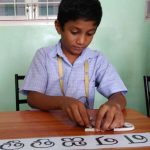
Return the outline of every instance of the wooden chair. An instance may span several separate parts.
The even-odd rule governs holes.
[[[150,117],[150,76],[146,76],[142,77],[144,78],[144,84],[145,94],[146,102],[147,116]]]
[[[24,104],[27,103],[27,99],[24,99],[20,98],[19,89],[19,84],[21,81],[22,80],[23,81],[25,77],[26,76],[22,75],[15,74],[15,88],[16,102],[16,111],[19,111],[20,109],[20,104]]]

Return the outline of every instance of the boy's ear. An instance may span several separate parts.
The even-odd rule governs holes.
[[[61,26],[58,20],[55,20],[55,27],[58,34],[61,34]]]

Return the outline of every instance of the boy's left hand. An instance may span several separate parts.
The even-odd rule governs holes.
[[[99,111],[98,109],[96,120],[95,127],[97,131],[101,131],[110,130],[114,128],[123,126],[124,122],[124,117],[120,106],[117,104],[107,102],[107,103],[104,104],[100,106]]]

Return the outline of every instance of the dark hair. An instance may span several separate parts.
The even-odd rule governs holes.
[[[74,21],[78,19],[83,19],[87,21],[95,21],[96,26],[98,26],[100,23],[102,16],[102,8],[100,3],[99,0],[61,0],[61,2],[59,6],[57,19],[59,22],[63,30],[63,28],[66,22],[71,21],[71,20]]]

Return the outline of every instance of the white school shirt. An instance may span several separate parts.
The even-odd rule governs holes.
[[[63,53],[60,41],[55,46],[51,46],[39,49],[36,53],[34,57],[30,67],[24,81],[24,83],[20,91],[23,94],[27,95],[29,91],[34,91],[42,93],[47,95],[54,96],[61,96],[63,95],[61,91],[59,79],[58,69],[58,65],[57,56],[62,57],[63,65],[63,72],[64,70],[63,78],[64,90],[65,96],[73,97],[81,102],[85,103],[86,99],[85,91],[84,74],[84,64],[85,60],[88,60],[89,66],[89,97],[88,99],[90,108],[93,108],[94,104],[95,92],[95,88],[102,95],[107,98],[114,93],[118,92],[122,92],[124,94],[128,91],[123,82],[114,68],[108,61],[104,55],[100,52],[92,50],[89,48],[85,48],[80,56],[76,60],[73,65],[71,64]]]

